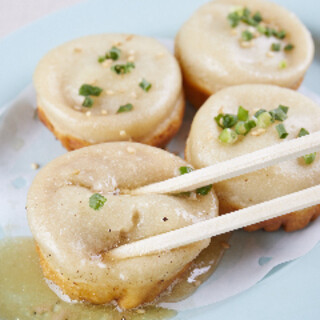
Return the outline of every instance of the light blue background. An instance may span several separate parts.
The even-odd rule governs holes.
[[[41,57],[51,48],[70,39],[88,34],[108,32],[125,32],[136,33],[159,37],[173,37],[184,21],[191,15],[194,10],[207,1],[203,0],[115,0],[111,1],[101,0],[91,0],[44,18],[12,34],[0,42],[0,107],[10,101],[31,81],[34,68]],[[269,276],[252,288],[241,294],[217,304],[179,314],[175,319],[222,319],[226,320],[245,319],[253,319],[257,320],[268,319],[291,319],[320,319],[320,245],[318,244],[309,254],[272,272]],[[304,81],[304,85],[320,94],[320,1],[316,0],[279,0],[275,2],[285,6],[297,14],[312,32],[316,47],[315,59]],[[21,1],[21,5],[28,6],[28,1]]]

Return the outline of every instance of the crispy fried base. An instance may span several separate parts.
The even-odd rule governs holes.
[[[40,264],[45,278],[51,281],[59,287],[63,293],[69,296],[72,300],[85,301],[94,304],[104,304],[109,303],[112,301],[117,301],[118,305],[123,309],[129,309],[137,307],[142,304],[150,302],[154,300],[177,279],[178,279],[187,271],[191,264],[191,262],[186,265],[179,273],[169,280],[163,281],[159,281],[143,288],[129,288],[121,289],[116,287],[114,288],[107,288],[104,284],[98,283],[95,286],[85,282],[77,282],[72,280],[53,268],[48,262],[36,243],[36,249],[40,259]]]
[[[178,106],[178,110],[177,115],[173,117],[171,121],[159,132],[157,132],[146,139],[142,141],[136,141],[153,146],[163,147],[170,141],[177,132],[182,124],[185,106],[185,101],[186,100],[182,99]],[[41,121],[55,136],[68,151],[77,149],[91,145],[92,143],[89,142],[70,135],[59,132],[49,120],[46,115],[43,109],[38,105],[38,116]]]
[[[320,205],[316,205],[309,208],[293,212],[285,215],[268,220],[255,224],[246,227],[243,229],[250,232],[255,231],[260,229],[264,229],[266,231],[270,232],[279,230],[282,227],[286,232],[290,232],[302,229],[306,227],[309,223],[317,218],[320,214]],[[220,201],[219,211],[221,215],[230,212],[241,209],[230,206],[224,202]]]

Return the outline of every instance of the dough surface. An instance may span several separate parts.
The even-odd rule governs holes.
[[[288,140],[296,138],[301,128],[306,128],[310,133],[320,131],[319,117],[320,119],[320,108],[310,99],[292,90],[269,85],[243,85],[226,88],[220,91],[208,99],[195,116],[187,142],[186,153],[186,159],[196,168],[201,168],[267,147]],[[314,162],[306,166],[302,158],[283,162],[276,165],[221,182],[217,183],[214,187],[222,207],[237,209],[243,208],[316,185],[320,183],[320,168],[319,153]],[[268,111],[277,108],[279,104],[289,106],[288,117],[283,123],[289,135],[285,140],[279,139],[278,134],[275,128],[276,123],[267,128],[265,133],[255,137],[251,133],[231,145],[225,145],[219,142],[218,137],[221,131],[214,119],[223,107],[223,113],[231,113],[236,114],[240,105],[250,111],[251,117],[257,109],[263,108]]]
[[[134,140],[152,144],[153,135],[164,135],[171,122],[175,122],[175,131],[179,128],[183,114],[184,102],[182,89],[180,69],[174,57],[165,47],[152,38],[135,35],[115,34],[101,34],[80,38],[66,43],[50,51],[38,64],[34,77],[38,106],[44,113],[48,121],[59,135],[68,135],[91,144],[109,141]],[[84,96],[79,95],[79,89],[83,84],[87,84],[100,87],[104,91],[97,97],[92,97],[94,102],[91,108],[83,107]],[[99,64],[98,59],[115,46],[120,50],[119,60],[114,61],[110,59]],[[124,64],[128,62],[134,63],[135,67],[125,74],[118,74],[111,70],[111,66]],[[129,103],[133,105],[133,110],[117,114],[119,107]],[[139,85],[144,78],[153,86],[146,92]]]
[[[276,4],[261,0],[216,0],[208,3],[198,9],[182,27],[179,32],[176,39],[176,55],[181,65],[185,80],[188,84],[209,95],[225,87],[235,85],[250,83],[272,84],[290,88],[296,88],[303,77],[312,60],[314,52],[313,42],[309,32],[293,13]],[[285,30],[287,34],[283,41],[271,36],[260,35],[253,40],[253,45],[245,48],[241,44],[241,32],[253,28],[241,22],[236,28],[231,28],[227,18],[228,14],[240,7],[246,7],[253,13],[259,11],[267,24],[280,30]],[[294,44],[294,49],[289,52],[282,50],[278,52],[272,52],[272,56],[268,56],[272,43],[282,43],[282,49],[286,43]],[[284,60],[287,62],[287,67],[283,69],[279,68],[279,63]]]
[[[136,143],[119,142],[102,144],[81,149],[59,157],[42,169],[35,179],[29,191],[27,202],[28,218],[31,230],[38,245],[45,276],[60,286],[72,299],[85,300],[99,304],[116,300],[121,307],[130,308],[152,300],[170,285],[198,254],[211,243],[209,239],[181,248],[159,254],[121,260],[111,260],[107,254],[109,250],[119,245],[179,228],[218,215],[218,203],[214,192],[195,198],[181,196],[155,195],[132,196],[122,192],[147,184],[179,175],[179,167],[187,165],[183,160],[163,150]],[[95,193],[101,193],[107,200],[102,208],[96,211],[89,207],[89,197]]]

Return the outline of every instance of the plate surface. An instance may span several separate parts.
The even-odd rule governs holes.
[[[127,32],[136,33],[158,37],[169,37],[173,38],[182,23],[191,15],[194,10],[207,1],[201,0],[164,0],[160,1],[134,0],[109,1],[101,0],[91,0],[44,18],[2,40],[0,44],[0,103],[2,107],[17,95],[31,80],[33,71],[40,58],[49,50],[57,45],[73,38],[88,34],[108,32]],[[319,299],[320,277],[320,245],[318,244],[313,250],[303,257],[293,262],[277,268],[265,279],[250,289],[243,293],[213,305],[181,313],[174,319],[212,319],[220,317],[225,320],[242,319],[319,319],[320,313]],[[320,93],[320,22],[316,13],[320,11],[320,3],[313,0],[307,0],[302,2],[298,0],[279,0],[275,1],[285,6],[296,13],[312,32],[316,47],[316,53],[314,61],[304,81],[304,85],[315,92]]]

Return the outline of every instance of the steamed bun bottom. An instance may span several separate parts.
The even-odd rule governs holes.
[[[181,166],[187,165],[184,161],[162,150],[134,143],[109,143],[81,149],[68,155],[63,156],[55,160],[42,170],[31,187],[28,198],[28,216],[30,225],[38,246],[38,252],[45,277],[57,285],[73,300],[87,301],[94,304],[103,304],[115,301],[124,309],[133,308],[153,300],[186,271],[190,264],[209,243],[209,239],[177,249],[153,255],[113,261],[108,255],[109,250],[119,245],[185,226],[217,215],[217,201],[214,192],[193,199],[182,196],[155,195],[137,196],[123,195],[122,190],[135,188],[141,185],[166,179],[178,174]],[[88,206],[88,198],[99,189],[107,200],[101,209],[96,211]],[[39,197],[39,190],[47,190],[40,195],[50,202],[45,205]],[[104,177],[110,177],[107,183]],[[55,212],[53,217],[50,210]]]

